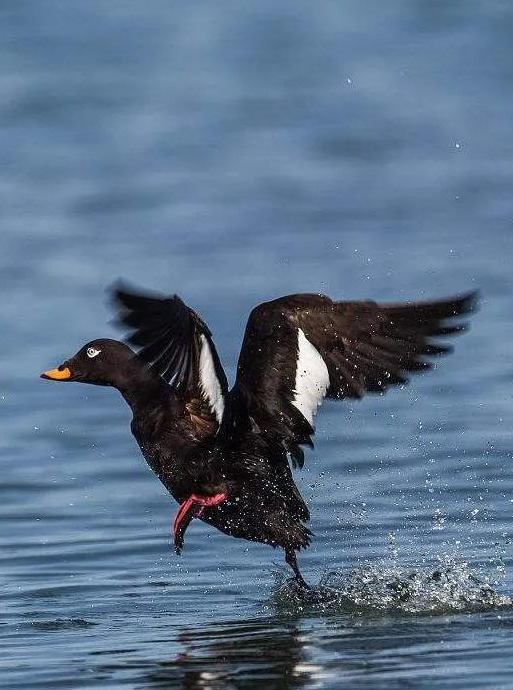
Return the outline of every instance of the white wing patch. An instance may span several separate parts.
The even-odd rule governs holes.
[[[303,415],[312,426],[313,418],[329,386],[329,375],[327,367],[319,352],[306,337],[302,329],[298,329],[298,355],[296,372],[294,398],[292,403]]]
[[[219,424],[221,423],[224,411],[224,399],[221,386],[216,373],[214,361],[208,340],[202,333],[200,337],[201,343],[200,357],[199,364],[199,383],[201,391],[205,397]]]

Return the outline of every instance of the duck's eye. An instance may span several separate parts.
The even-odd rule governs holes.
[[[93,358],[100,354],[101,350],[97,349],[93,347],[89,347],[87,350],[87,355],[89,358]]]

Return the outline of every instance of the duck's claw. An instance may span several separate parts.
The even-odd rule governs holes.
[[[193,494],[181,504],[174,521],[173,530],[174,544],[177,555],[181,553],[183,546],[185,533],[187,528],[194,517],[201,517],[206,507],[214,507],[225,501],[228,496],[224,493],[219,493],[212,496],[204,496]]]

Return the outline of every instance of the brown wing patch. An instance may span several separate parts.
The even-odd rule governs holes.
[[[217,423],[211,411],[201,398],[194,398],[187,402],[185,407],[190,420],[199,439],[203,439],[213,435],[216,431],[217,427]]]

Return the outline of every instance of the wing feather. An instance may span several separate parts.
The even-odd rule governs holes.
[[[299,446],[312,441],[314,414],[323,397],[336,398],[360,398],[367,393],[384,393],[389,387],[407,384],[409,375],[431,369],[431,358],[451,353],[452,346],[439,340],[466,332],[469,323],[461,319],[477,309],[477,292],[471,293],[439,301],[384,304],[367,301],[358,302],[334,301],[324,295],[306,294],[291,295],[259,305],[252,312],[249,318],[239,359],[236,383],[229,396],[238,401],[238,424],[245,415],[270,439],[283,446],[296,464],[303,465],[303,453]]]
[[[214,345],[210,331],[201,317],[176,295],[169,297],[137,291],[120,282],[112,291],[118,310],[118,322],[130,329],[127,341],[139,348],[138,354],[156,374],[168,382],[183,399],[185,408],[196,425],[198,434],[202,437],[218,430],[223,420],[225,400],[228,389],[226,376]]]

